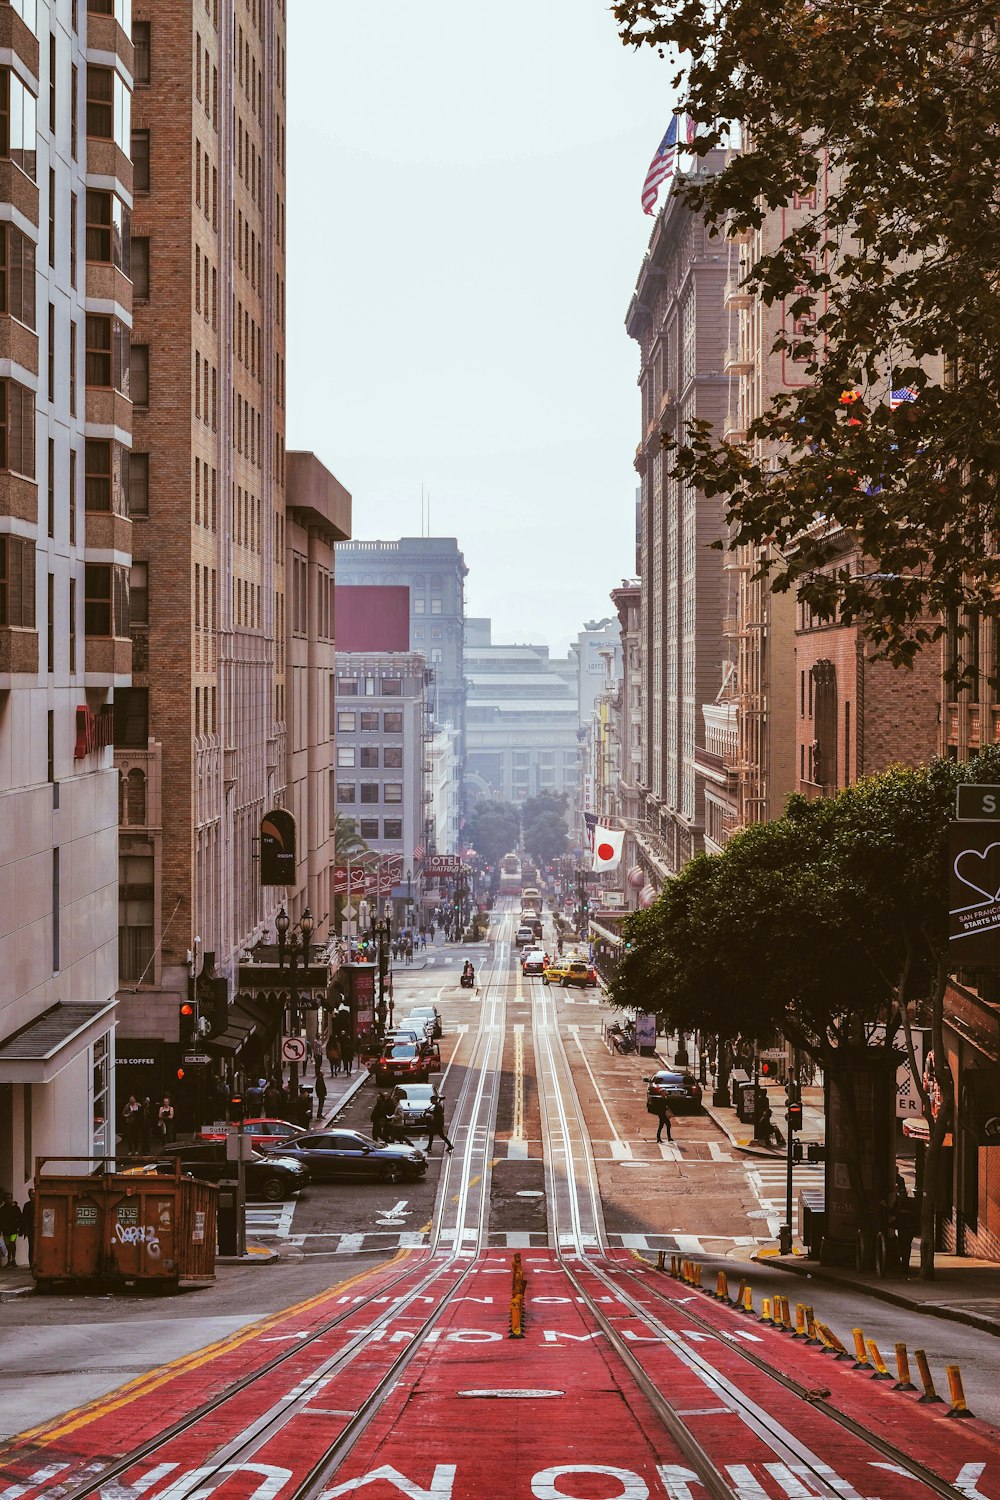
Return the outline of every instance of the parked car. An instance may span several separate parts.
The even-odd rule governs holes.
[[[542,975],[542,983],[548,985],[557,983],[564,987],[573,985],[586,988],[590,982],[589,977],[590,966],[586,960],[564,958],[549,965]]]
[[[256,1151],[244,1167],[247,1197],[275,1202],[288,1197],[309,1183],[310,1173],[307,1165],[288,1152],[288,1142],[283,1141],[272,1146],[267,1153]],[[237,1164],[227,1158],[225,1140],[180,1145],[165,1146],[157,1154],[157,1158],[171,1164],[179,1158],[186,1173],[202,1180],[214,1183],[236,1177]]]
[[[399,1042],[390,1044],[382,1054],[371,1061],[369,1070],[376,1084],[380,1086],[390,1083],[428,1082],[434,1058],[427,1044],[419,1044]]]
[[[542,948],[525,949],[522,964],[522,970],[525,975],[542,975],[549,966],[549,958]]]
[[[244,1120],[233,1128],[243,1135],[249,1135],[255,1148],[267,1145],[272,1145],[302,1133],[303,1127],[274,1117],[255,1117]],[[206,1127],[200,1134],[201,1141],[226,1139],[227,1132]]]
[[[689,1109],[693,1112],[700,1112],[702,1108],[702,1089],[694,1075],[687,1070],[677,1069],[673,1070],[662,1070],[647,1078],[647,1107],[657,1098],[665,1098],[672,1110]]]
[[[383,1044],[381,1049],[384,1053],[390,1045],[398,1044],[408,1044],[417,1045],[426,1040],[423,1028],[412,1025],[408,1025],[404,1022],[400,1026],[387,1029],[383,1034]]]
[[[427,1154],[418,1148],[400,1144],[383,1145],[357,1131],[339,1130],[329,1132],[307,1133],[297,1138],[288,1148],[298,1162],[317,1180],[333,1180],[349,1178],[372,1177],[389,1182],[422,1177],[427,1169]]]
[[[429,1083],[396,1084],[394,1092],[397,1102],[394,1114],[389,1123],[394,1133],[403,1136],[413,1133],[421,1133],[429,1129],[435,1100],[437,1096],[437,1089]]]
[[[427,1033],[433,1040],[441,1037],[443,1033],[443,1024],[439,1011],[435,1005],[415,1006],[411,1007],[407,1017],[403,1024],[421,1017],[425,1021],[425,1026],[429,1024],[432,1029]]]

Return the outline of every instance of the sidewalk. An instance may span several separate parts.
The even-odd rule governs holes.
[[[767,1247],[755,1253],[753,1258],[770,1269],[817,1280],[911,1310],[965,1324],[1000,1337],[1000,1263],[938,1252],[935,1257],[935,1280],[926,1282],[914,1273],[908,1278],[880,1279],[872,1273],[860,1273],[849,1267],[825,1266],[804,1253],[799,1242],[792,1256],[781,1256]],[[739,1123],[734,1108],[706,1103],[706,1111],[729,1139],[734,1150],[748,1156],[785,1160],[785,1147],[767,1147],[751,1142],[752,1126]],[[824,1120],[821,1088],[804,1088],[803,1093],[803,1141],[824,1139]],[[779,1127],[785,1123],[774,1099],[771,1110]],[[915,1243],[914,1264],[919,1249]]]

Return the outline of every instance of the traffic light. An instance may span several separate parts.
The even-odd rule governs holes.
[[[790,1132],[802,1130],[803,1122],[803,1107],[800,1101],[789,1101],[787,1105],[786,1118],[788,1126]]]
[[[761,1078],[770,1078],[772,1075],[772,1063],[767,1058],[760,1061],[759,1072]]]
[[[182,1050],[190,1050],[194,1044],[197,1024],[196,1006],[191,1001],[184,1001],[179,1008],[179,1042]]]
[[[179,1082],[184,1080],[185,1074],[185,1069],[182,1067],[178,1067],[176,1071],[176,1076]]]

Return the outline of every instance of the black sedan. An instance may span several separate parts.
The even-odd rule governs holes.
[[[693,1074],[685,1070],[663,1070],[646,1079],[647,1087],[647,1107],[652,1106],[657,1099],[665,1099],[672,1110],[688,1109],[698,1113],[702,1107],[702,1089]]]
[[[422,1177],[428,1168],[425,1151],[407,1145],[382,1145],[356,1131],[338,1130],[299,1136],[292,1142],[275,1149],[301,1163],[316,1180],[356,1179],[362,1177],[370,1177],[389,1182]]]
[[[302,1161],[291,1158],[286,1148],[286,1142],[273,1146],[266,1154],[256,1150],[245,1164],[246,1193],[249,1198],[275,1202],[291,1196],[294,1192],[308,1184],[310,1177],[308,1166]],[[228,1159],[224,1140],[194,1144],[166,1146],[158,1154],[159,1159],[170,1163],[179,1158],[185,1172],[204,1181],[217,1183],[221,1180],[236,1179],[237,1163]]]

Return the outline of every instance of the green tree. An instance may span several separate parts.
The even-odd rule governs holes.
[[[553,810],[542,812],[535,817],[531,823],[524,825],[523,837],[525,848],[541,865],[550,865],[566,852],[568,833],[565,819],[561,812]]]
[[[922,1079],[915,1074],[930,1132],[921,1225],[921,1273],[934,1275],[934,1204],[944,1140],[953,1122],[954,1089],[943,1041],[944,998],[948,975],[946,841],[959,780],[1000,781],[1000,747],[990,745],[971,766],[939,761],[920,769],[895,768],[818,802],[792,797],[784,818],[743,831],[717,856],[699,856],[668,884],[655,905],[631,918],[625,931],[633,946],[625,952],[611,995],[616,1003],[649,1007],[651,997],[667,1025],[760,1039],[777,1030],[823,1065],[851,1098],[850,1049],[872,1042],[874,1023],[884,1024],[882,1047],[904,1045],[914,1063],[909,1008],[917,1001],[929,1020],[942,1105],[936,1118]],[[866,1201],[861,1185],[859,1141],[853,1141],[848,1164],[863,1219]]]
[[[369,846],[358,832],[355,820],[337,812],[335,816],[333,834],[334,840],[335,858],[338,863],[345,861],[349,857],[354,857],[368,851]]]
[[[719,173],[692,173],[674,189],[720,233],[737,235],[760,225],[766,212],[821,191],[816,213],[790,216],[784,238],[751,265],[744,284],[769,304],[782,301],[801,332],[782,334],[776,347],[792,346],[808,382],[778,395],[751,424],[749,437],[762,440],[764,456],[720,440],[703,422],[693,422],[674,453],[673,472],[707,495],[726,495],[732,543],[769,543],[772,589],[796,589],[820,614],[860,620],[873,645],[898,663],[908,662],[939,627],[925,623],[964,603],[992,616],[1000,612],[998,529],[1000,356],[1000,197],[996,192],[1000,57],[993,0],[861,0],[851,6],[828,0],[615,0],[613,12],[626,45],[651,45],[672,62],[681,109],[698,124],[697,155],[731,143],[735,121],[752,148],[732,157]],[[869,567],[829,569],[828,536],[842,526],[855,534]],[[887,391],[909,385],[918,397],[891,410]]]
[[[489,865],[495,865],[504,855],[517,847],[520,836],[520,816],[516,807],[509,803],[498,801],[481,802],[465,825],[464,836]]]

